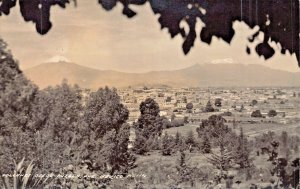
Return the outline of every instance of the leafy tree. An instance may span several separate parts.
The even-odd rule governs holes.
[[[229,169],[233,168],[233,161],[234,157],[232,147],[234,144],[233,142],[235,137],[233,133],[226,133],[223,131],[217,133],[221,137],[218,137],[216,141],[215,139],[215,144],[214,144],[217,148],[217,150],[210,153],[212,155],[207,157],[209,163],[211,163],[214,167],[220,171],[218,176],[220,179],[225,178],[223,179],[227,178]]]
[[[178,163],[177,170],[179,174],[179,178],[177,182],[180,183],[185,182],[189,180],[190,180],[190,176],[188,168],[186,164],[186,155],[183,150],[180,150],[180,159],[179,157]]]
[[[278,153],[279,142],[278,141],[274,141],[272,142],[271,143],[271,148],[268,149],[268,153],[269,157],[268,161],[272,162],[273,167],[272,168],[270,171],[272,176],[276,176],[278,177],[278,181],[281,181],[284,187],[288,187],[290,185],[286,168],[288,164],[288,161],[284,158],[279,158]],[[278,183],[277,181],[277,185],[278,187]]]
[[[197,143],[194,135],[194,133],[191,129],[191,131],[189,131],[187,136],[186,137],[185,142],[188,147],[190,152],[191,152],[197,147]]]
[[[167,156],[171,155],[173,151],[175,146],[175,142],[173,137],[166,132],[165,132],[164,136],[162,138],[162,154],[163,156]]]
[[[143,150],[142,150],[136,149],[141,146],[140,142],[144,142],[145,139],[148,143],[149,142],[151,141],[147,141],[152,137],[159,136],[162,134],[163,124],[163,119],[164,118],[159,115],[160,110],[158,105],[153,99],[149,98],[148,98],[140,104],[140,110],[141,114],[138,120],[134,125],[135,130],[136,134],[136,139],[135,146],[134,148],[136,152],[140,152],[139,155],[141,152],[145,153],[147,148],[143,148]]]
[[[198,134],[199,139],[200,138],[204,137],[204,135],[208,134],[208,137],[217,136],[214,133],[216,132],[214,131],[218,129],[218,127],[222,127],[224,130],[228,130],[229,133],[229,128],[225,125],[226,121],[222,116],[218,115],[213,115],[208,118],[209,119],[202,120],[200,125],[196,130]]]
[[[183,120],[184,124],[190,123],[189,122],[189,118],[186,116],[184,116]]]
[[[192,188],[195,186],[195,183],[197,179],[198,181],[201,174],[199,170],[195,167],[188,166],[186,161],[186,155],[183,149],[182,149],[179,151],[180,157],[177,161],[177,165],[176,166],[177,172],[175,180],[176,180],[176,184],[178,185],[182,183],[189,183]]]
[[[233,129],[236,129],[237,125],[238,125],[236,119],[234,118],[232,122]]]
[[[256,110],[251,113],[251,117],[263,117],[260,111],[261,110]]]
[[[210,152],[210,156],[206,156],[208,160],[208,162],[212,164],[217,169],[220,171],[219,178],[225,178],[227,177],[227,173],[230,168],[232,168],[233,164],[234,154],[233,147],[237,137],[233,131],[226,125],[225,126],[226,121],[222,116],[218,115],[211,115],[207,120],[203,120],[201,124],[197,129],[198,136],[203,140],[206,136],[210,138],[216,150]]]
[[[135,167],[134,163],[136,159],[133,155],[128,149],[130,131],[130,127],[128,124],[124,124],[120,129],[120,130],[117,134],[116,130],[107,131],[109,132],[103,137],[102,144],[103,147],[100,151],[100,157],[97,157],[103,162],[105,170],[111,174],[112,175],[115,173],[123,174],[128,173],[129,170]]]
[[[118,172],[126,173],[133,165],[135,159],[129,151],[128,149],[129,137],[129,127],[126,123],[129,113],[127,109],[121,104],[120,99],[115,89],[111,89],[107,88],[102,88],[95,92],[91,93],[85,107],[83,116],[86,126],[82,131],[87,132],[87,137],[84,137],[82,144],[83,148],[87,150],[82,155],[82,159],[91,161],[90,169],[98,169],[109,172],[111,174]]]
[[[289,144],[288,146],[289,138],[288,133],[285,131],[284,130],[281,134],[280,138],[282,146],[281,144],[281,152],[283,152],[285,158],[288,159],[291,152],[290,151]]]
[[[186,108],[188,113],[192,113],[193,105],[194,104],[190,102],[186,104]]]
[[[237,140],[237,144],[236,146],[234,158],[236,163],[238,164],[241,169],[248,168],[250,167],[252,163],[252,159],[250,157],[250,153],[251,153],[248,142],[247,138],[244,135],[242,127],[240,129],[240,134]]]
[[[117,93],[115,89],[110,89],[106,87],[98,90],[98,91],[91,93],[84,112],[84,120],[88,125],[89,129],[96,133],[96,138],[101,138],[109,131],[114,130],[118,133],[122,125],[127,121],[129,114],[128,110],[121,102],[120,98]]]
[[[180,143],[181,139],[181,135],[177,130],[175,137],[175,145],[181,144]]]
[[[209,100],[206,105],[205,109],[203,110],[206,112],[214,112],[215,111],[214,108],[213,108],[211,103],[210,100]]]
[[[37,164],[38,168],[47,167],[47,171],[58,171],[68,164],[75,163],[73,157],[75,158],[78,153],[75,145],[74,145],[78,137],[80,137],[79,126],[80,120],[81,122],[82,102],[81,91],[78,86],[69,86],[65,80],[61,85],[47,88],[38,92],[35,99],[32,112],[32,117],[29,125],[30,129],[37,131],[35,134],[35,143],[37,147]],[[46,159],[43,157],[49,157]]]
[[[173,127],[172,123],[170,122],[173,122],[168,120],[168,119],[163,119],[163,127],[164,129]]]
[[[255,100],[252,100],[250,105],[253,106],[257,105],[258,101],[254,99]]]
[[[277,116],[277,111],[275,110],[270,110],[268,113],[269,118],[270,117],[274,117]]]
[[[206,135],[204,135],[203,138],[201,145],[201,146],[200,148],[203,153],[207,154],[211,152],[211,147],[212,149],[211,144],[209,137]]]
[[[222,99],[220,98],[216,98],[215,101],[215,106],[217,107],[221,107],[222,105]]]
[[[147,147],[148,145],[148,149],[153,150],[161,150],[162,148],[162,138],[159,136],[153,136],[155,135],[151,136],[146,142]]]
[[[149,148],[147,141],[147,137],[146,139],[143,135],[140,134],[136,135],[136,137],[134,143],[134,149],[133,149],[136,154],[144,154],[150,151],[150,146]]]
[[[169,95],[166,99],[166,102],[171,102],[172,99]]]
[[[28,123],[30,119],[30,113],[32,109],[32,102],[34,99],[37,92],[37,87],[27,80],[19,68],[18,63],[14,59],[11,53],[7,48],[7,44],[0,38],[0,172],[2,170],[6,171],[13,170],[13,161],[20,161],[25,156],[29,159],[34,157],[34,150],[35,148],[33,140],[33,132],[28,129]]]
[[[174,121],[176,117],[176,116],[173,112],[171,116],[171,121]]]
[[[241,111],[245,110],[243,103],[240,108],[239,112],[243,112]]]
[[[182,101],[183,103],[187,103],[187,97],[185,96],[183,96]]]

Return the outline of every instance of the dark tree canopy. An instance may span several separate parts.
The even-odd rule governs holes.
[[[124,0],[99,0],[99,4],[107,11],[113,9],[120,2],[123,6],[123,14],[130,18],[137,14],[128,6],[133,5],[142,5],[149,2],[154,13],[160,15],[158,20],[162,29],[167,28],[172,38],[180,34],[184,40],[182,47],[185,54],[187,54],[193,46],[197,37],[196,32],[196,27],[197,17],[205,24],[200,33],[200,41],[210,44],[213,36],[223,39],[225,42],[230,43],[235,33],[233,26],[233,21],[242,21],[252,28],[259,25],[259,30],[248,38],[249,43],[256,43],[255,51],[259,55],[267,59],[273,56],[275,51],[268,42],[273,41],[281,45],[281,53],[285,54],[287,50],[291,54],[295,53],[300,67],[299,54],[299,0],[232,0],[230,1],[220,0]],[[69,0],[24,0],[19,1],[21,13],[25,21],[31,21],[35,23],[37,31],[41,34],[45,34],[50,30],[52,25],[50,21],[50,10],[51,6],[58,5],[64,9]],[[17,0],[0,0],[0,14],[9,14],[11,8],[16,5]],[[189,32],[185,31],[179,24],[183,21],[189,25]],[[258,38],[259,32],[264,32],[264,39],[260,42]],[[248,46],[244,49],[249,55],[252,51]]]

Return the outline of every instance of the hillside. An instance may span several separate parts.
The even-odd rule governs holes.
[[[246,87],[256,86],[260,87],[265,86],[300,86],[300,73],[294,73],[271,69],[261,65],[226,64],[198,64],[184,69],[172,71],[156,71],[144,73],[126,73],[108,70],[102,70],[92,69],[72,63],[60,62],[58,63],[48,63],[42,64],[24,71],[25,75],[40,87],[42,88],[59,84],[65,78],[72,84],[77,83],[80,87],[95,89],[102,86],[126,87],[129,86],[158,86],[165,85],[175,87],[203,87],[210,86],[215,87],[219,86],[230,87]]]

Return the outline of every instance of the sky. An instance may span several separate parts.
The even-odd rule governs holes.
[[[138,14],[133,18],[129,19],[122,15],[122,7],[119,3],[111,12],[104,11],[97,1],[87,1],[79,0],[76,8],[72,4],[68,5],[66,9],[55,7],[51,9],[51,20],[53,24],[52,28],[46,35],[42,36],[35,31],[35,25],[31,22],[25,22],[21,16],[18,6],[13,8],[9,16],[4,15],[0,17],[0,35],[8,44],[14,56],[19,62],[21,69],[26,69],[43,63],[52,62],[63,60],[89,67],[102,70],[115,70],[125,72],[144,72],[160,70],[173,70],[188,67],[195,64],[212,63],[228,63],[261,64],[272,68],[296,72],[300,71],[297,64],[296,56],[288,53],[285,55],[280,54],[280,48],[276,44],[272,44],[276,51],[275,55],[270,59],[266,61],[253,52],[250,56],[246,52],[246,43],[253,49],[255,44],[249,44],[247,38],[257,30],[257,28],[251,29],[243,23],[239,22],[234,22],[235,35],[230,45],[221,40],[214,37],[211,45],[200,42],[199,38],[196,39],[195,44],[188,55],[184,55],[181,47],[183,40],[179,35],[172,40],[166,29],[161,30],[157,20],[159,16],[154,14],[151,9],[149,4],[142,6],[131,6]],[[197,30],[197,35],[199,35],[201,28],[201,21],[198,19]],[[264,34],[260,34],[261,39]]]

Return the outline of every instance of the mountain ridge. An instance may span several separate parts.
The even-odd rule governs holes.
[[[26,76],[41,88],[43,88],[60,84],[63,79],[67,79],[70,84],[75,84],[75,83],[84,88],[96,89],[104,86],[117,87],[140,86],[161,86],[161,85],[173,87],[218,87],[222,86],[227,87],[250,87],[255,86],[259,87],[266,86],[289,86],[291,87],[300,86],[300,73],[289,72],[287,71],[271,69],[262,65],[254,64],[249,65],[233,63],[206,64],[198,64],[185,68],[177,70],[153,71],[142,73],[130,73],[111,70],[98,70],[73,63],[61,62],[55,63],[46,63],[24,70]]]

